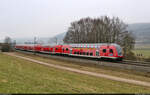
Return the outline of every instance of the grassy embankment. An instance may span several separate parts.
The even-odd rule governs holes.
[[[28,61],[13,57],[2,54],[0,54],[0,93],[150,93],[150,88],[146,87],[143,87],[125,83],[113,81],[101,78],[94,77],[86,75],[75,73],[48,67],[30,62]]]
[[[136,54],[134,55],[142,54],[142,56],[140,57],[145,58],[150,58],[150,48],[149,50],[145,49],[136,49],[132,51]]]
[[[126,70],[117,68],[102,66],[91,64],[89,63],[88,65],[88,62],[85,64],[86,63],[72,62],[61,60],[56,59],[58,58],[54,59],[56,58],[47,58],[34,55],[26,54],[15,52],[15,54],[22,56],[23,56],[34,59],[45,62],[52,64],[55,64],[67,67],[75,68],[78,69],[88,71],[99,73],[110,75],[121,77],[131,79],[139,80],[143,81],[147,81],[150,82],[150,77],[149,73],[139,72],[132,70]],[[111,64],[113,64],[112,62]]]
[[[143,60],[148,59],[150,62],[150,45],[146,44],[143,44],[139,45],[135,45],[135,49],[133,51],[135,55],[136,56],[140,59],[142,60],[143,58]]]

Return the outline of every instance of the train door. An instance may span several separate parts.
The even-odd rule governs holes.
[[[55,53],[55,48],[53,48],[53,53]]]
[[[108,51],[108,56],[114,56],[114,52],[113,49],[109,48]]]
[[[62,49],[62,53],[65,53],[65,49],[63,47]]]
[[[99,56],[100,55],[99,50],[96,50],[96,56]]]
[[[70,54],[72,54],[72,49],[70,47]]]

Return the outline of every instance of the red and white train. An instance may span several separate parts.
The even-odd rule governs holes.
[[[23,50],[27,51],[36,52],[56,54],[62,55],[75,56],[80,56],[84,57],[95,58],[110,59],[117,60],[121,61],[123,58],[122,49],[119,45],[115,44],[75,44],[59,45],[52,45],[54,46],[46,45],[35,45],[23,44],[21,45],[17,45],[16,44],[15,49],[19,50]]]

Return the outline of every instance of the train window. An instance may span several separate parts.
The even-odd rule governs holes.
[[[55,49],[58,50],[58,48]]]
[[[76,54],[76,52],[73,53]]]
[[[66,48],[66,51],[68,51],[68,48]]]
[[[103,49],[103,53],[106,53],[106,49]]]
[[[63,51],[64,53],[64,49],[63,47]]]
[[[113,53],[113,50],[111,48],[109,52],[112,53]]]
[[[82,55],[82,52],[80,52],[80,55]]]
[[[78,51],[77,54],[80,54]]]
[[[88,51],[87,54],[88,55],[89,55]]]
[[[83,55],[85,55],[85,52],[83,52]]]
[[[89,45],[87,45],[87,48],[89,48]]]
[[[93,56],[93,53],[90,53],[90,56]]]

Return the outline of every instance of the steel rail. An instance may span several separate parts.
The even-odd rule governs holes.
[[[100,60],[97,58],[89,58],[77,56],[76,57],[74,56],[75,57],[67,56],[62,56],[60,57],[65,57],[66,59],[66,57],[70,58],[69,57],[74,58],[78,59],[76,58],[89,60],[96,61],[105,62],[106,64],[106,61],[109,65],[109,63],[118,64],[122,64],[133,65],[137,66],[150,67],[150,62],[134,61],[130,60],[117,61],[111,60],[112,61],[108,60],[104,60],[100,59]],[[41,52],[43,53],[38,52],[37,54],[40,54],[51,55],[59,56],[60,55],[50,54],[45,53]],[[27,52],[34,53],[32,51],[25,51],[23,52]],[[16,51],[18,51],[17,49]],[[23,51],[22,49],[21,51]],[[19,49],[19,51],[20,51],[20,50]]]

